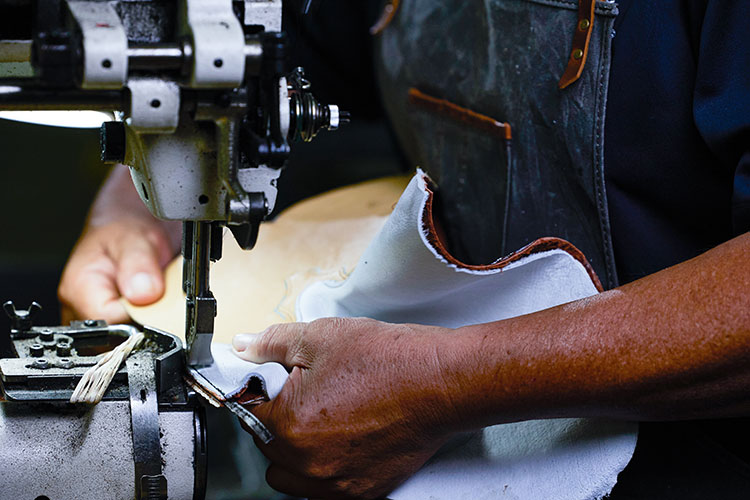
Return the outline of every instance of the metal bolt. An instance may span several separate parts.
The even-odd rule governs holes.
[[[67,369],[73,368],[74,366],[73,362],[69,359],[65,358],[61,359],[60,358],[58,365],[60,368]]]
[[[575,49],[572,54],[572,57],[577,60],[581,59],[583,56],[583,50],[579,49]]]
[[[50,342],[54,341],[54,333],[52,330],[48,329],[43,329],[40,334],[39,337],[42,342]]]
[[[88,319],[84,321],[84,326],[89,327],[93,327],[97,326],[97,321],[92,319]]]
[[[590,24],[591,24],[589,20],[587,19],[582,19],[579,23],[578,28],[580,29],[578,30],[584,31],[589,28]]]
[[[35,343],[30,346],[29,350],[32,357],[39,357],[43,356],[44,352],[44,348],[43,344]]]
[[[71,347],[70,343],[62,341],[56,345],[56,351],[58,356],[69,356],[71,353]]]
[[[32,366],[39,369],[45,369],[49,368],[49,363],[47,359],[44,358],[40,358],[36,360],[35,361]]]

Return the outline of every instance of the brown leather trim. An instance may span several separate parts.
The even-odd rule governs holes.
[[[233,401],[243,405],[256,405],[269,400],[265,395],[250,387],[248,383],[239,393],[228,399],[216,388],[212,386],[208,387],[204,386],[196,381],[190,374],[185,374],[184,378],[187,383],[204,397],[213,399],[216,403],[223,404],[229,401]]]
[[[566,252],[583,265],[594,285],[599,292],[604,292],[602,284],[592,267],[582,252],[571,243],[565,240],[554,237],[542,237],[532,242],[520,249],[488,265],[472,265],[461,262],[451,255],[439,237],[439,231],[433,216],[433,209],[434,185],[429,177],[425,176],[426,188],[428,194],[423,213],[423,222],[426,235],[428,241],[446,261],[460,268],[477,271],[486,271],[502,269],[510,264],[530,255],[547,251],[558,249]]]
[[[252,406],[260,404],[269,401],[267,397],[262,394],[256,394],[246,388],[243,392],[233,397],[232,400],[240,404],[245,405]]]
[[[594,22],[594,12],[596,0],[579,0],[578,17],[575,27],[572,46],[566,69],[561,78],[558,85],[560,89],[563,89],[576,81],[581,75],[585,65]]]
[[[379,35],[392,21],[396,14],[400,4],[400,0],[392,0],[385,5],[380,17],[376,23],[369,30],[370,34],[374,36]]]
[[[408,97],[409,103],[418,106],[435,113],[448,116],[459,121],[490,133],[499,137],[505,140],[512,140],[511,124],[501,122],[490,117],[460,106],[446,100],[430,96],[415,88],[410,88],[408,92]]]

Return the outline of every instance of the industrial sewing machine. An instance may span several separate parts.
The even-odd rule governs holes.
[[[117,119],[102,125],[102,160],[128,165],[141,198],[155,217],[183,221],[184,290],[186,294],[185,346],[172,334],[145,327],[146,346],[131,356],[116,375],[102,402],[94,407],[67,403],[77,381],[96,358],[139,330],[131,326],[110,326],[94,319],[57,327],[36,327],[32,322],[37,303],[25,310],[4,304],[13,326],[10,334],[0,332],[0,493],[0,497],[45,500],[82,499],[202,499],[205,493],[205,430],[200,403],[182,378],[186,367],[212,364],[210,347],[217,304],[209,288],[209,263],[220,258],[223,226],[230,229],[241,248],[252,249],[262,220],[274,209],[277,181],[295,140],[309,141],[322,129],[334,130],[349,117],[334,105],[323,105],[314,98],[302,69],[286,70],[287,39],[281,30],[282,0],[0,0],[0,61],[31,61],[34,78],[0,78],[0,110],[93,110],[114,112]],[[306,0],[295,7],[307,12],[312,0]]]

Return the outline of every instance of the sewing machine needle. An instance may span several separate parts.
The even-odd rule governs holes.
[[[209,273],[212,254],[211,243],[217,239],[212,237],[213,228],[211,222],[193,221],[186,221],[183,226],[183,255],[184,259],[183,276],[183,286],[186,293],[186,329],[185,333],[188,363],[191,366],[206,366],[212,364],[213,360],[210,347],[214,328],[214,319],[216,315],[216,301],[209,287]]]

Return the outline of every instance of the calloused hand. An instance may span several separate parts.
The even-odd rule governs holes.
[[[255,441],[271,463],[267,473],[267,481],[273,488],[290,495],[314,498],[379,498],[387,494],[421,467],[448,438],[457,418],[441,368],[441,358],[452,353],[453,330],[442,328],[407,324],[395,325],[362,318],[317,320],[313,322],[275,325],[258,335],[246,334],[236,336],[232,344],[240,357],[255,362],[278,361],[291,370],[290,378],[276,398],[252,410],[276,437],[267,445]]]

